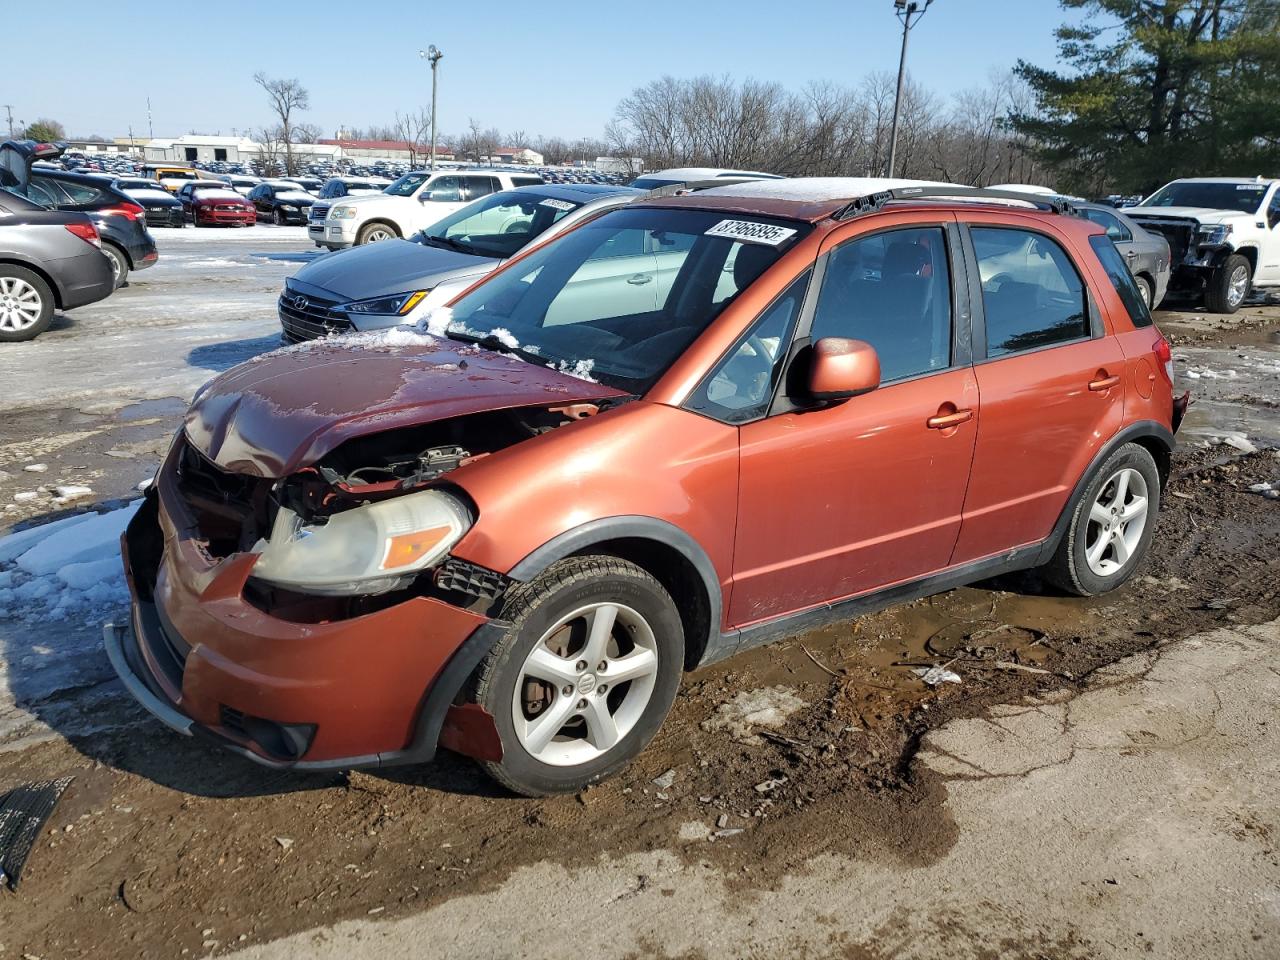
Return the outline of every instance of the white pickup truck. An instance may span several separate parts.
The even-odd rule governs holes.
[[[1235,313],[1254,288],[1280,288],[1280,180],[1260,178],[1202,178],[1174,180],[1138,205],[1122,211],[1149,231],[1163,235],[1170,245],[1173,270],[1169,290],[1171,296],[1181,293],[1201,296],[1208,310],[1218,313]]]
[[[312,206],[308,223],[308,236],[317,245],[333,250],[399,237],[408,237],[477,199],[499,191],[544,183],[542,176],[495,170],[475,171],[439,170],[410,172],[396,180],[381,192],[343,198],[332,203],[317,203]]]

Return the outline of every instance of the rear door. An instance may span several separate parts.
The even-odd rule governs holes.
[[[1116,338],[1110,335],[1076,260],[1088,255],[1043,221],[1014,215],[988,219],[975,212],[960,214],[968,239],[966,253],[980,281],[973,293],[975,304],[975,370],[982,408],[968,494],[953,563],[970,562],[1048,537],[1074,485],[1101,446],[1118,430],[1123,417],[1125,358]]]

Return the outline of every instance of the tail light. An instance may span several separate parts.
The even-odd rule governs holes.
[[[1156,341],[1153,346],[1153,350],[1157,358],[1163,365],[1170,384],[1174,384],[1174,367],[1170,345],[1162,334]]]
[[[99,233],[95,225],[91,223],[69,223],[64,225],[67,231],[96,247],[101,248],[101,241]]]
[[[99,212],[103,214],[117,215],[122,216],[131,221],[144,220],[146,211],[142,206],[134,203],[121,203],[106,208],[102,208]]]

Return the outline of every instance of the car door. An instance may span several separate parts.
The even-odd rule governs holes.
[[[826,238],[820,252],[817,275],[807,298],[787,385],[803,382],[805,347],[830,336],[864,340],[876,348],[881,363],[881,385],[870,393],[821,407],[775,402],[774,414],[741,427],[739,505],[728,620],[736,628],[921,577],[947,567],[958,535],[979,418],[979,397],[968,345],[968,298],[958,232],[951,214],[901,213],[892,229],[853,222]]]
[[[630,316],[654,311],[663,301],[658,300],[657,259],[651,251],[654,244],[651,230],[625,229],[611,234],[583,264],[551,303],[544,318],[544,326],[555,326],[574,323],[600,316]],[[680,260],[689,252],[685,246]]]
[[[1260,254],[1254,280],[1256,284],[1267,286],[1280,286],[1280,185],[1273,185],[1270,201],[1264,209],[1263,220],[1265,225],[1260,246]]]
[[[1011,215],[1002,220],[980,219],[965,213],[968,253],[983,281],[975,294],[975,370],[983,407],[962,526],[953,561],[970,562],[1041,541],[1049,535],[1072,489],[1094,455],[1119,428],[1123,416],[1125,358],[1116,337],[1108,336],[1104,321],[1075,260],[1087,254],[1061,233],[1051,234],[1048,225]],[[1009,249],[1027,250],[1027,256],[1010,259]]]
[[[442,218],[463,207],[467,202],[464,190],[463,178],[458,175],[449,174],[435,176],[427,181],[420,189],[416,197],[418,204],[413,210],[409,232],[414,232],[432,225]]]

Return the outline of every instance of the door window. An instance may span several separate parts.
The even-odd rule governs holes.
[[[455,176],[443,176],[435,179],[427,187],[427,198],[434,202],[459,202],[463,200],[460,177]]]
[[[468,176],[464,181],[470,201],[492,194],[500,188],[496,178],[485,176]]]
[[[971,232],[981,278],[988,358],[1072,341],[1090,337],[1090,329],[1083,282],[1067,254],[1058,243],[1039,233],[1009,228],[973,227]]]
[[[764,415],[779,380],[785,356],[811,274],[807,271],[765,310],[739,342],[715,368],[687,403],[689,409],[728,423],[744,423]]]
[[[949,367],[951,360],[951,284],[944,230],[936,227],[896,230],[851,240],[838,248],[830,255],[813,319],[810,337],[814,342],[825,337],[842,337],[866,341],[878,351],[883,383]]]
[[[1268,207],[1267,216],[1268,227],[1274,228],[1280,225],[1280,188],[1274,194]]]
[[[1107,237],[1116,242],[1123,242],[1132,240],[1132,234],[1117,217],[1108,212],[1091,208],[1086,208],[1082,211],[1087,219],[1105,229]]]

